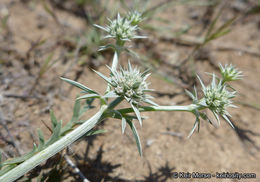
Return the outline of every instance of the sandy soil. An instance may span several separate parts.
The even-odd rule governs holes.
[[[90,181],[199,181],[195,179],[176,179],[172,177],[174,172],[197,172],[208,173],[225,172],[256,173],[257,179],[244,179],[240,181],[259,181],[260,169],[259,151],[260,147],[260,111],[260,63],[259,59],[260,41],[259,14],[245,15],[245,9],[251,7],[254,1],[237,9],[237,1],[230,1],[230,4],[224,7],[225,16],[221,16],[220,22],[224,22],[227,18],[238,16],[229,34],[208,44],[203,50],[206,54],[202,53],[193,61],[191,71],[196,71],[207,84],[210,77],[204,72],[213,72],[219,74],[214,65],[229,63],[236,65],[245,74],[244,79],[232,84],[239,94],[234,101],[239,108],[229,110],[237,129],[234,130],[222,120],[220,128],[216,128],[203,121],[199,134],[196,131],[190,139],[186,137],[191,129],[195,120],[194,116],[188,113],[176,112],[145,113],[141,114],[147,117],[142,128],[136,123],[141,138],[143,149],[143,157],[139,156],[134,139],[128,127],[124,135],[121,134],[121,121],[112,119],[104,121],[100,127],[106,129],[107,133],[93,137],[86,138],[72,145],[73,154],[71,158]],[[103,62],[98,57],[81,55],[84,64],[75,63],[76,41],[78,37],[84,41],[87,24],[84,18],[75,15],[67,11],[52,7],[55,13],[56,20],[44,9],[42,3],[35,1],[0,1],[0,14],[6,8],[10,14],[6,29],[1,29],[0,40],[0,82],[0,112],[10,133],[8,134],[5,127],[0,126],[0,147],[9,157],[16,156],[32,149],[33,139],[37,144],[36,129],[41,128],[47,138],[50,134],[44,123],[50,124],[48,110],[53,109],[57,117],[66,122],[70,119],[72,112],[74,99],[80,91],[63,83],[58,77],[65,74],[67,78],[75,79],[81,73],[78,81],[102,93],[106,88],[105,82],[88,68],[93,67],[103,73],[109,74],[105,64],[110,64],[111,56],[110,52],[99,53],[104,55]],[[174,76],[176,71],[168,65],[175,65],[192,51],[192,43],[182,44],[172,38],[174,33],[187,25],[191,25],[192,29],[182,36],[199,37],[203,28],[202,21],[208,6],[183,5],[170,7],[158,14],[157,19],[149,21],[147,25],[165,27],[166,33],[148,30],[144,28],[143,33],[150,36],[146,43],[135,42],[133,46],[138,53],[152,56],[151,61],[157,60],[157,68]],[[179,84],[171,84],[160,78],[156,73],[149,77],[150,87],[159,92],[153,94],[156,98],[157,103],[163,105],[192,103],[183,92],[182,84],[190,89],[190,83],[196,83],[195,79],[182,82],[177,78]],[[35,82],[40,69],[40,65],[53,53],[52,59],[57,61],[42,78]],[[67,166],[61,181],[80,181],[71,168]],[[233,179],[218,180],[213,179],[203,181],[238,181]],[[123,55],[121,64],[125,65],[128,56]],[[158,19],[168,17],[169,22],[164,23]],[[88,118],[97,110],[95,109],[83,117]],[[178,137],[170,135],[164,132],[177,133]],[[35,46],[40,40],[45,40],[43,44]],[[12,136],[15,140],[16,149],[12,144]],[[133,59],[134,65],[139,63]],[[30,95],[25,99],[20,97]],[[190,74],[185,72],[183,77]]]

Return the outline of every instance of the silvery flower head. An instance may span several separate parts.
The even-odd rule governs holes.
[[[217,84],[216,81],[214,73],[213,76],[212,81],[210,85],[206,87],[205,86],[199,77],[199,79],[201,83],[203,91],[204,97],[199,104],[202,106],[207,108],[211,110],[215,116],[218,121],[219,121],[219,119],[218,115],[220,115],[233,127],[232,123],[229,120],[227,116],[231,116],[230,115],[227,110],[228,107],[236,107],[232,104],[232,100],[230,100],[236,96],[236,92],[234,91],[230,91],[227,89],[228,85],[222,83],[221,79]]]
[[[153,97],[150,96],[146,93],[153,90],[149,89],[148,88],[148,84],[146,83],[146,79],[148,78],[150,74],[146,71],[142,73],[136,68],[132,68],[131,64],[129,63],[128,65],[128,69],[125,69],[121,68],[120,71],[113,71],[111,75],[111,84],[109,84],[113,87],[116,94],[125,98],[128,102],[132,104],[137,105],[141,102],[144,102],[151,103],[149,99]]]
[[[224,83],[226,81],[233,81],[237,80],[242,79],[242,75],[243,76],[241,71],[239,71],[231,64],[229,65],[225,64],[225,66],[222,66],[221,64],[219,65],[221,74],[223,78]]]
[[[142,15],[142,14],[137,11],[131,11],[133,12],[129,12],[127,15],[128,22],[129,20],[133,26],[137,25],[143,20]]]
[[[117,40],[118,41],[129,41],[132,39],[141,38],[145,38],[147,37],[135,35],[137,30],[138,30],[138,26],[136,25],[132,25],[132,22],[125,17],[122,18],[119,13],[117,17],[115,20],[112,20],[108,19],[110,23],[109,25],[106,25],[106,27],[98,26],[100,25],[94,25],[97,27],[107,32],[109,34],[104,38],[113,38]]]

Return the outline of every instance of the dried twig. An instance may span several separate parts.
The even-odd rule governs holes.
[[[79,176],[82,180],[84,182],[90,182],[84,175],[80,170],[73,162],[66,153],[64,156],[64,157],[69,166],[73,169],[74,169],[75,174]]]

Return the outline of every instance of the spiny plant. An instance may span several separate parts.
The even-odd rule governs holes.
[[[100,49],[112,48],[115,52],[113,57],[112,66],[107,68],[110,70],[110,75],[106,76],[98,71],[94,71],[107,82],[107,90],[102,94],[78,82],[65,78],[60,78],[64,81],[80,89],[84,95],[77,97],[74,107],[73,116],[70,122],[62,127],[62,122],[57,120],[52,110],[50,114],[52,125],[52,135],[46,142],[42,130],[38,130],[39,141],[38,145],[34,144],[33,150],[23,156],[5,161],[1,161],[0,182],[9,182],[15,180],[65,148],[83,136],[104,132],[102,130],[94,131],[93,128],[101,121],[107,118],[121,119],[122,133],[124,133],[126,126],[129,125],[135,139],[139,153],[142,157],[142,150],[140,138],[136,129],[134,120],[138,120],[142,126],[142,119],[141,112],[162,111],[183,111],[193,113],[196,119],[193,127],[189,135],[189,138],[197,127],[199,132],[201,119],[205,120],[211,124],[213,123],[204,111],[208,109],[212,112],[218,121],[222,118],[233,127],[233,125],[229,119],[230,115],[227,110],[230,107],[234,107],[232,100],[236,95],[235,91],[228,83],[235,80],[241,79],[242,73],[231,65],[220,66],[221,78],[212,73],[212,82],[207,86],[203,83],[199,76],[198,77],[202,87],[203,96],[200,99],[194,86],[194,93],[186,91],[188,95],[192,98],[193,103],[189,105],[181,106],[172,105],[168,106],[161,106],[155,103],[152,98],[148,93],[152,91],[148,86],[147,79],[150,74],[148,70],[141,72],[137,67],[133,68],[129,61],[127,70],[119,66],[120,54],[124,51],[130,51],[125,42],[131,42],[131,40],[138,38],[146,38],[137,34],[138,25],[142,20],[142,15],[137,12],[131,12],[122,18],[119,14],[115,20],[108,20],[109,24],[105,27],[98,25],[94,25],[107,33],[106,38],[111,38],[115,40],[115,44],[108,44]],[[86,111],[92,107],[91,105],[94,99],[98,99],[100,103],[99,111],[89,119],[85,121],[80,119],[81,115]],[[121,109],[116,108],[124,99],[129,103],[130,107]],[[85,100],[85,104],[81,107],[80,100]],[[142,105],[146,103],[149,105]]]

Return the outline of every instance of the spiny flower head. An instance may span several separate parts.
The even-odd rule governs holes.
[[[225,64],[224,68],[221,64],[219,65],[221,74],[224,82],[229,81],[233,81],[237,80],[242,79],[242,75],[243,76],[241,71],[239,71],[231,64],[229,65]]]
[[[231,99],[235,97],[235,93],[237,92],[231,92],[227,90],[226,85],[222,85],[220,81],[217,85],[215,82],[215,77],[213,74],[213,79],[211,84],[205,88],[203,90],[205,101],[210,110],[211,110],[216,113],[221,115],[227,113],[226,108],[230,106],[232,103]]]
[[[111,75],[111,83],[110,85],[115,88],[114,89],[115,93],[119,96],[123,96],[127,101],[135,105],[139,104],[141,101],[145,102],[149,102],[149,98],[151,98],[152,97],[148,95],[145,93],[150,91],[152,90],[148,89],[148,85],[146,82],[146,80],[150,74],[146,71],[142,73],[136,68],[132,68],[131,64],[129,62],[128,66],[128,69],[126,69],[120,68],[120,71],[113,71]]]
[[[143,20],[142,15],[142,14],[137,11],[132,11],[128,13],[127,16],[128,21],[130,21],[133,26],[137,25]]]
[[[210,85],[206,87],[205,86],[199,77],[198,77],[202,86],[202,89],[204,96],[199,103],[200,106],[210,109],[218,121],[219,121],[219,116],[217,115],[220,115],[233,127],[232,123],[230,121],[227,116],[232,116],[228,113],[227,108],[230,107],[237,107],[232,104],[232,100],[230,100],[236,96],[236,92],[234,91],[230,91],[227,89],[228,85],[224,83],[224,85],[222,80],[219,80],[217,84],[214,73],[213,76],[212,81]]]
[[[100,25],[94,25],[97,27],[107,32],[109,34],[104,38],[113,38],[117,40],[118,41],[130,41],[131,39],[140,38],[147,38],[145,37],[136,35],[136,30],[137,32],[138,28],[137,24],[131,22],[138,21],[139,19],[136,14],[135,16],[131,17],[135,19],[130,19],[126,17],[121,18],[120,14],[118,14],[116,19],[115,20],[111,20],[109,19],[107,20],[111,23],[108,25],[105,26],[107,27],[98,26]]]

